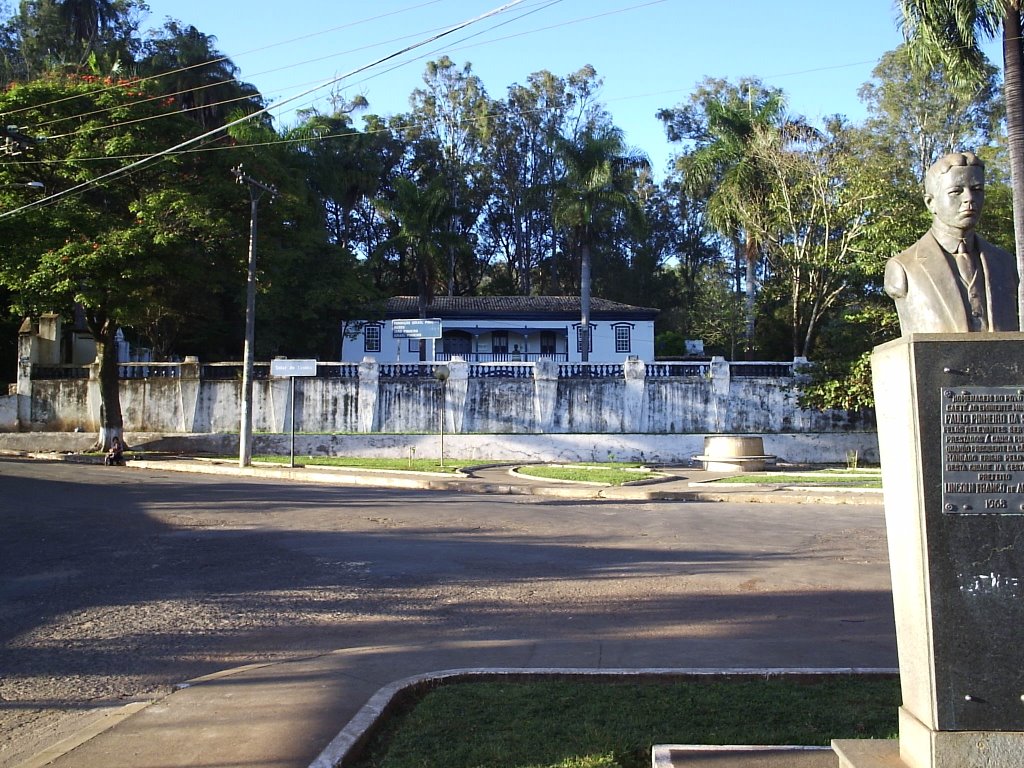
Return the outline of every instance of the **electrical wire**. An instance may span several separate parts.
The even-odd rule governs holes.
[[[11,217],[25,211],[40,207],[67,196],[77,193],[169,155],[174,152],[225,132],[235,126],[253,119],[270,111],[270,106],[239,118],[224,125],[110,172],[87,181],[6,212],[0,212],[0,219]],[[373,62],[331,79],[304,92],[297,94],[284,102],[296,101],[307,96],[316,91],[330,86],[346,78],[431,43],[438,39],[466,28],[485,19],[501,14],[525,1],[523,0],[511,0],[506,3],[482,14],[459,23],[452,27],[433,36],[382,57]]]
[[[236,58],[319,36],[340,30],[354,27],[432,5],[443,0],[428,0],[421,3],[334,27],[242,52]],[[127,85],[132,85],[186,72],[193,69],[227,61],[234,63],[229,56],[224,55],[210,60],[153,75],[132,79],[95,92],[100,93]],[[81,95],[73,95],[41,104],[0,113],[0,118],[34,109],[38,109],[82,97]]]
[[[139,123],[171,117],[185,112],[196,111],[238,102],[250,101],[263,94],[246,94],[227,99],[126,121],[79,128],[70,132],[46,136],[45,140],[55,140],[85,133],[118,128]],[[133,106],[234,83],[242,84],[246,82],[239,78],[223,80],[193,88],[187,88],[173,93],[156,95],[128,103],[55,119],[33,125],[37,129],[74,119],[82,119],[124,108],[126,106]],[[463,38],[460,42],[477,37],[560,3],[563,0],[548,0],[539,6],[511,19],[502,22],[488,29]],[[345,55],[362,50],[379,47],[382,43],[375,43],[340,53],[288,65],[258,74],[281,71],[339,55]],[[417,56],[355,83],[357,85],[407,65],[412,62],[430,57],[439,50],[464,50],[445,47]],[[558,25],[520,33],[525,34],[589,20],[597,17],[586,17]],[[666,0],[653,0],[642,5],[621,9],[619,12],[658,3],[666,2]],[[407,35],[387,41],[393,42],[417,37],[419,35]],[[276,103],[269,105],[270,112],[278,109],[280,104]],[[429,29],[428,33],[433,33],[442,28]],[[505,40],[516,36],[507,36],[496,40]],[[308,81],[296,87],[309,85]]]

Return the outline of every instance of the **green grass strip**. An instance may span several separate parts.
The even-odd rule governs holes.
[[[685,682],[603,683],[590,681],[474,682],[448,684],[432,691],[402,713],[389,719],[352,765],[361,768],[648,768],[653,744],[735,744],[827,746],[832,738],[896,738],[900,691],[896,676],[833,676],[756,678],[740,677]]]
[[[653,474],[648,470],[640,469],[640,464],[613,463],[615,464],[527,465],[516,468],[519,474],[552,479],[599,483],[618,485],[650,478]]]
[[[437,458],[361,458],[330,456],[295,456],[296,466],[327,466],[369,469],[443,472],[453,473],[462,467],[475,466],[491,463],[483,460],[468,460],[446,459],[442,467]],[[252,457],[254,461],[282,464],[289,464],[289,456],[261,455]]]
[[[816,486],[882,488],[881,476],[876,473],[850,474],[843,474],[830,472],[820,473],[774,473],[744,474],[719,478],[711,482],[717,483],[789,485],[796,486]]]

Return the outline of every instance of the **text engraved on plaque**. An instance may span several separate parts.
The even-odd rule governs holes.
[[[943,388],[941,394],[942,442],[942,511],[949,514],[1024,514],[1024,387],[999,387]]]

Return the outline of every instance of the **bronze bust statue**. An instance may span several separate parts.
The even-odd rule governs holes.
[[[912,246],[887,262],[884,281],[885,290],[895,300],[902,334],[1018,331],[1017,295],[1018,277],[1014,256],[987,242],[974,231],[980,217],[984,199],[984,164],[973,152],[947,154],[934,163],[926,172],[924,201],[933,218],[931,229]]]

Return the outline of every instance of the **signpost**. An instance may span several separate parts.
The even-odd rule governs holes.
[[[392,324],[392,334],[394,338],[425,339],[442,338],[442,321],[438,319],[393,319]]]
[[[289,396],[290,408],[290,459],[289,466],[294,469],[295,401],[295,377],[300,376],[308,377],[315,376],[317,371],[317,359],[298,359],[276,358],[271,360],[271,367],[270,372],[272,377],[288,377],[290,381],[290,392]]]
[[[392,337],[402,339],[419,339],[421,346],[421,362],[424,358],[423,351],[427,339],[436,339],[442,337],[442,322],[439,318],[432,319],[392,319]],[[431,360],[435,359],[435,347],[431,343]]]

